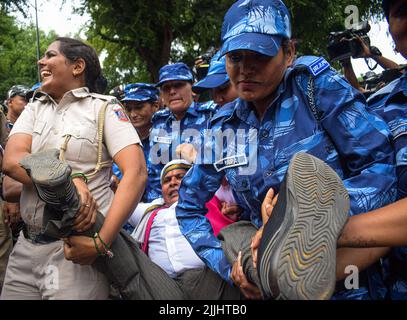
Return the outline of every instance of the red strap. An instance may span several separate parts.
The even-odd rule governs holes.
[[[145,235],[142,247],[142,251],[147,255],[148,255],[148,244],[151,230],[153,222],[154,219],[160,210],[167,208],[166,206],[155,209],[153,212],[150,216],[147,223]]]

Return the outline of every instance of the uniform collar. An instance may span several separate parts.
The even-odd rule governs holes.
[[[61,102],[67,99],[76,98],[80,99],[83,98],[89,97],[90,95],[89,89],[86,87],[82,87],[66,92],[64,95],[61,100]],[[54,103],[55,104],[57,104],[53,98],[46,93],[42,92],[44,94],[35,98],[35,100],[37,100],[41,102],[50,101]]]
[[[193,102],[192,103],[188,108],[183,119],[181,121],[190,115],[194,117],[198,117],[199,114],[198,113],[196,109],[196,104],[197,103]],[[166,121],[177,121],[177,119],[176,117],[171,110],[167,109],[169,110],[169,116]]]

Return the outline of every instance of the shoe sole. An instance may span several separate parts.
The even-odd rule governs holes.
[[[32,180],[38,185],[49,188],[56,187],[60,185],[65,182],[67,178],[71,173],[71,168],[65,163],[59,160],[58,156],[60,151],[56,150],[49,150],[29,156],[21,160],[21,165],[26,168],[29,168],[29,173]]]
[[[327,165],[322,161],[305,153],[298,153],[293,158],[289,166],[284,183],[281,186],[278,202],[269,221],[264,228],[264,235],[274,236],[268,241],[264,241],[259,249],[259,264],[258,268],[264,296],[277,299],[300,300],[320,300],[329,299],[334,291],[336,279],[336,248],[337,240],[348,218],[349,204],[349,196],[339,176]],[[271,222],[274,216],[280,216],[282,222],[277,226]]]

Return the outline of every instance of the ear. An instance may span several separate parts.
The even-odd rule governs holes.
[[[154,112],[157,112],[159,109],[159,103],[157,102],[155,102],[152,104],[152,108]]]
[[[289,40],[287,50],[285,53],[287,66],[291,66],[293,63],[294,62],[296,53],[295,48],[294,42],[291,40]]]
[[[85,69],[86,67],[86,63],[84,59],[82,58],[78,58],[73,64],[73,73],[74,77],[78,77],[84,74]]]

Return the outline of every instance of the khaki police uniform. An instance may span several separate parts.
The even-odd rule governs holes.
[[[72,172],[90,173],[94,170],[97,162],[98,148],[98,118],[100,110],[106,101],[112,101],[107,106],[104,122],[102,162],[109,162],[121,150],[127,146],[142,143],[122,108],[113,97],[90,93],[87,88],[79,88],[66,93],[58,105],[49,95],[43,95],[34,99],[32,103],[29,103],[15,124],[10,134],[24,133],[32,136],[32,153],[54,148],[60,149],[70,135],[64,155],[67,163],[72,167]],[[106,278],[93,267],[76,265],[64,258],[62,240],[45,244],[32,243],[21,234],[12,253],[11,253],[2,295],[3,299],[41,299],[45,298],[68,299],[103,299],[108,297],[109,289]],[[24,186],[20,201],[21,216],[30,232],[41,231],[42,219],[45,203],[39,199],[34,187]],[[99,211],[105,216],[108,212],[114,196],[110,188],[111,168],[105,167],[88,181],[88,186],[99,207]],[[55,280],[50,273],[56,274]]]
[[[8,260],[8,258],[13,247],[11,231],[8,225],[4,223],[3,206],[3,202],[0,198],[0,293],[1,293],[2,288]],[[4,148],[8,136],[8,132],[6,126],[7,119],[2,110],[0,110],[0,145]]]

